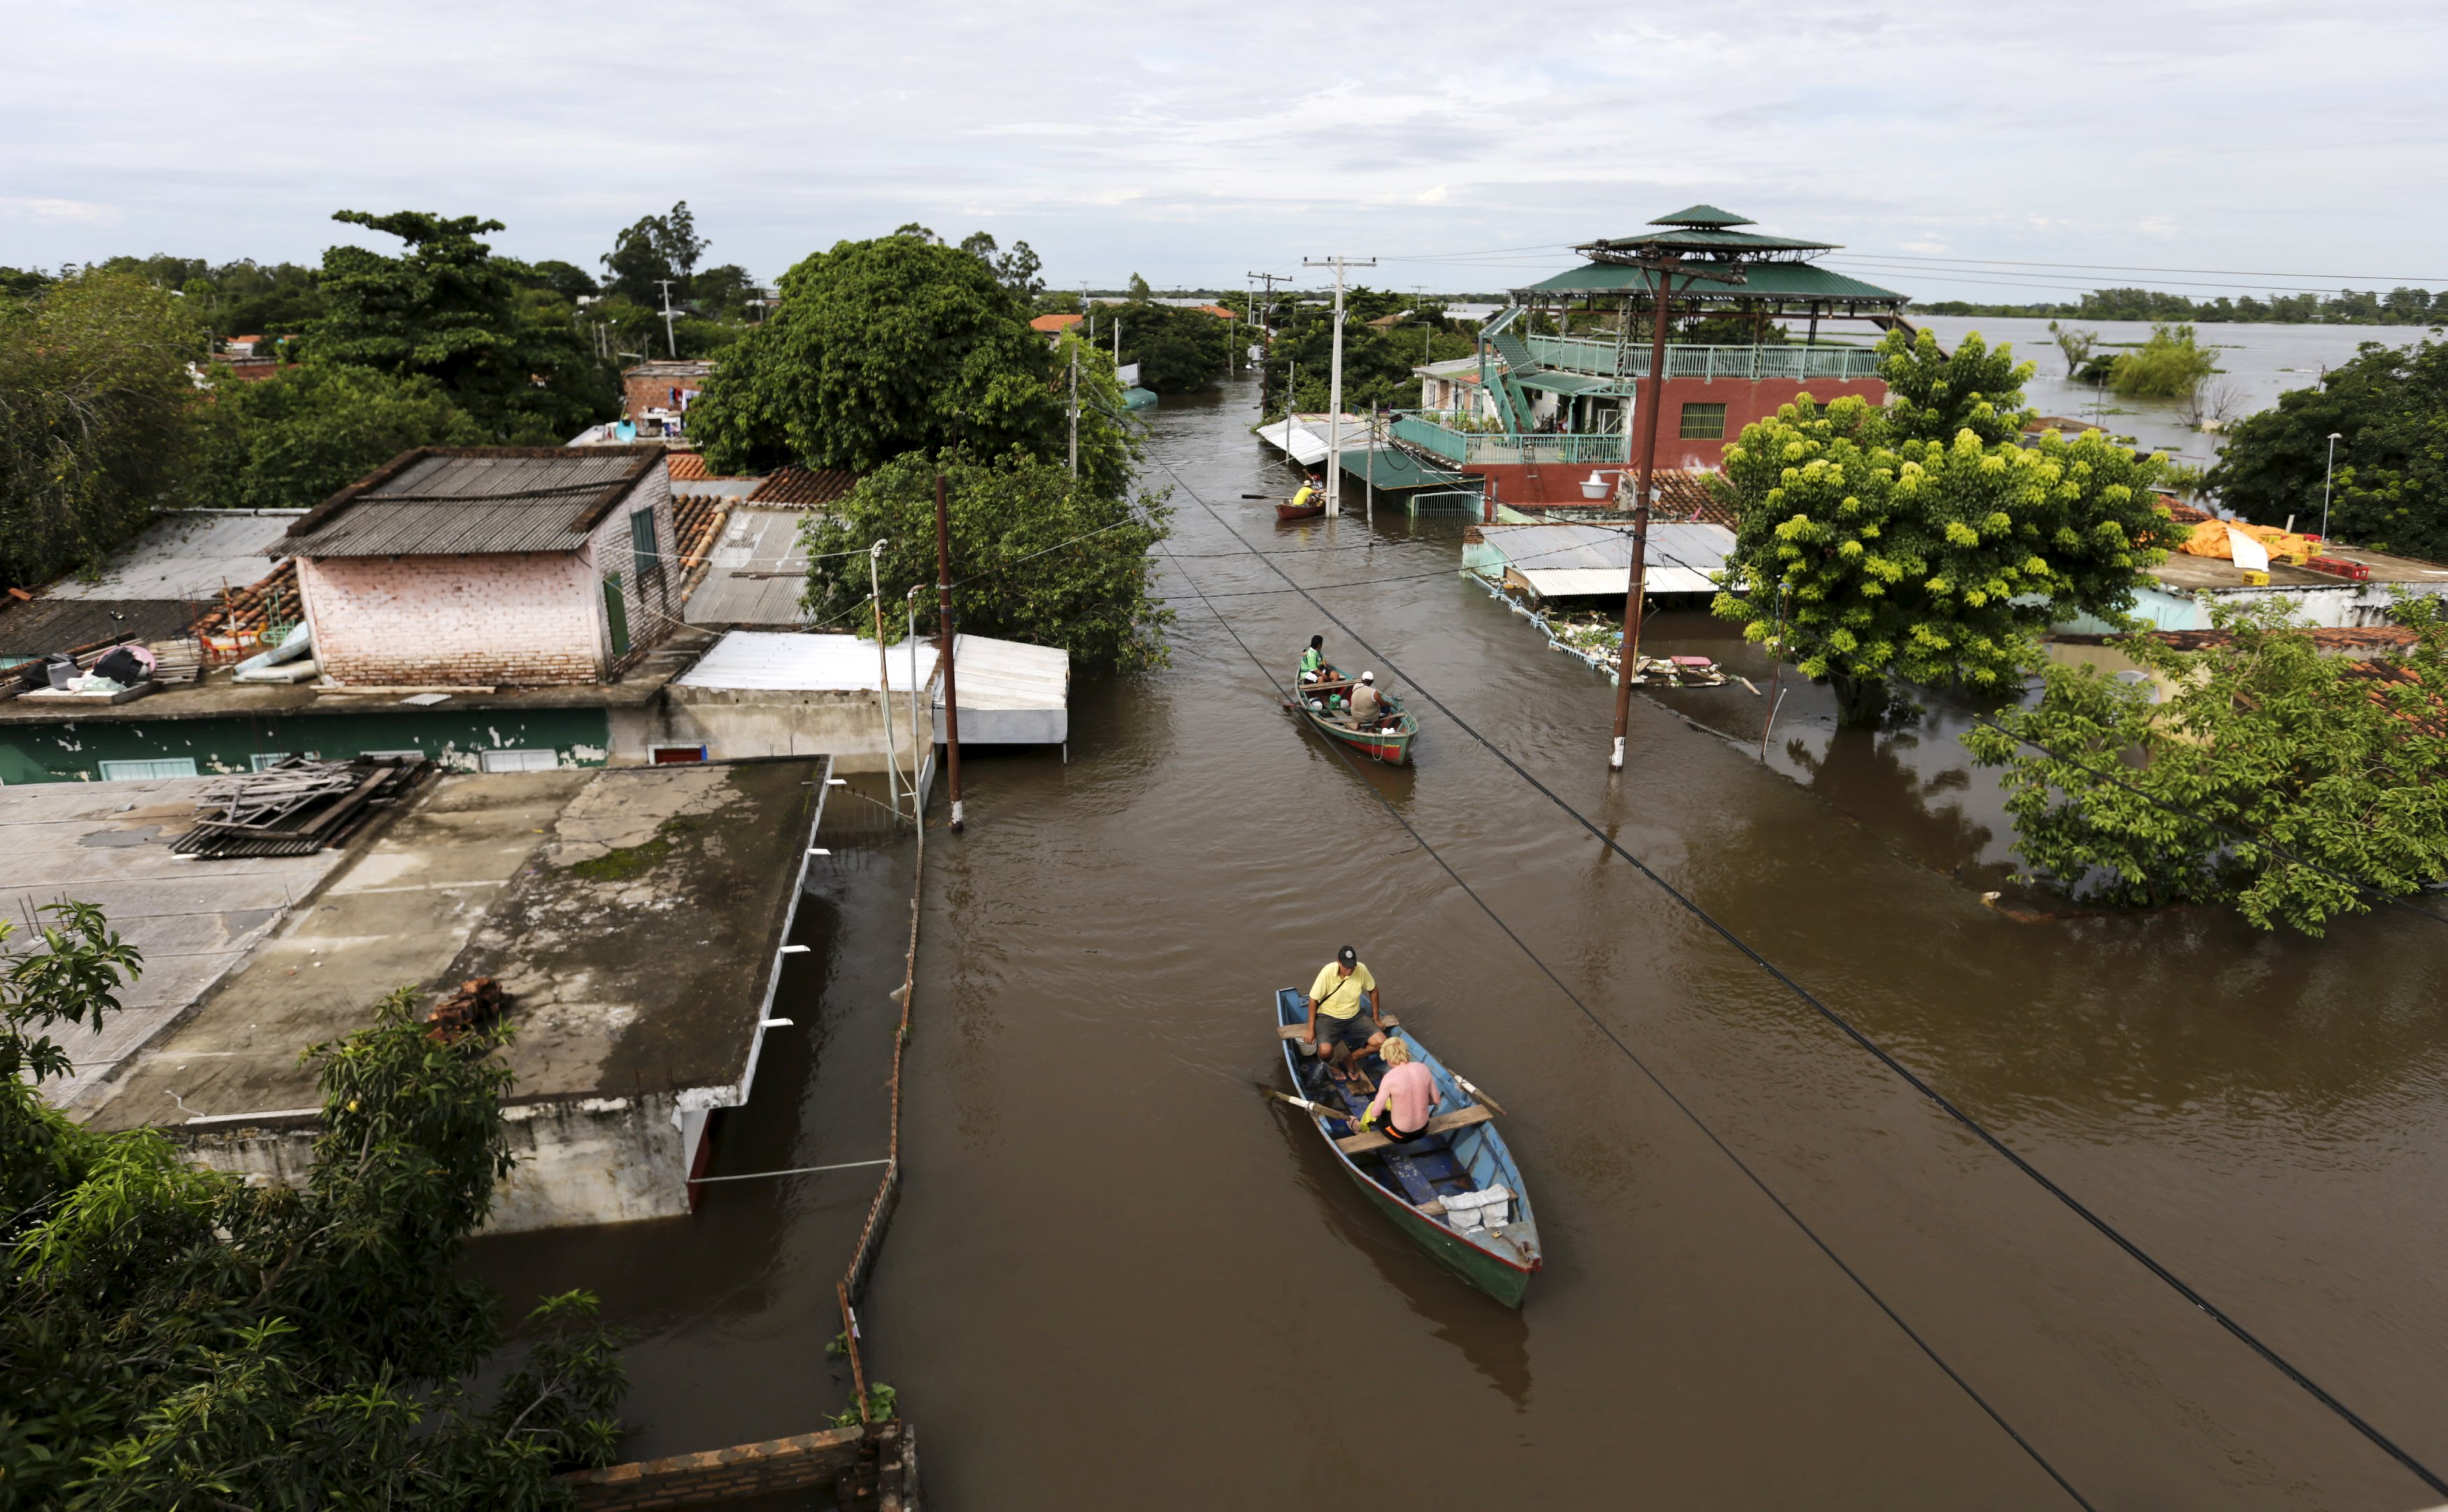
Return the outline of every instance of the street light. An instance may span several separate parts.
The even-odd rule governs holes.
[[[2327,463],[2324,471],[2324,487],[2322,538],[2325,545],[2328,540],[2331,488],[2334,472],[2334,454],[2336,442],[2342,438],[2342,433],[2332,432],[2327,437]]]

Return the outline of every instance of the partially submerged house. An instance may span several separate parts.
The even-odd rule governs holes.
[[[1656,453],[1659,466],[1712,469],[1742,429],[1806,392],[1823,403],[1849,395],[1883,405],[1886,392],[1871,345],[1822,338],[1838,322],[1858,322],[1879,332],[1899,325],[1907,297],[1816,265],[1835,244],[1754,233],[1748,219],[1704,203],[1658,218],[1637,236],[1596,239],[1578,248],[1585,263],[1521,289],[1482,328],[1480,353],[1467,367],[1436,363],[1421,370],[1425,408],[1394,418],[1390,440],[1434,465],[1466,475],[1504,504],[1524,509],[1579,502],[1593,474],[1607,482],[1636,456],[1637,403],[1649,373],[1661,276],[1646,264],[1671,257],[1696,272],[1677,275],[1663,292],[1675,321],[1706,317],[1719,340],[1669,340]]]

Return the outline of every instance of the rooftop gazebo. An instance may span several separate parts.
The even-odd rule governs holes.
[[[1882,404],[1886,396],[1870,341],[1823,336],[1823,323],[1853,320],[1879,331],[1900,324],[1907,297],[1815,264],[1835,244],[1750,231],[1750,220],[1702,203],[1657,219],[1636,236],[1595,239],[1576,247],[1585,263],[1523,288],[1482,329],[1478,385],[1444,384],[1439,392],[1468,395],[1461,408],[1398,420],[1395,439],[1497,483],[1505,501],[1528,506],[1578,502],[1589,466],[1620,467],[1627,459],[1635,398],[1649,372],[1659,280],[1665,277],[1671,321],[1658,462],[1661,466],[1712,469],[1742,428],[1806,392],[1823,403],[1849,393]],[[1660,274],[1670,260],[1684,271]]]

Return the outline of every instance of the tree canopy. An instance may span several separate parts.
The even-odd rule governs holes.
[[[308,360],[373,370],[395,377],[429,376],[483,428],[489,442],[507,444],[557,444],[616,409],[609,373],[585,350],[561,296],[539,283],[525,266],[494,256],[481,235],[505,228],[499,221],[406,211],[383,216],[342,210],[333,218],[397,237],[408,245],[396,258],[345,244],[325,252],[320,286],[327,313],[309,331]]]
[[[482,445],[486,433],[430,376],[397,377],[373,370],[317,363],[293,367],[260,382],[220,376],[204,412],[197,500],[216,508],[309,508],[403,451],[420,446]]]
[[[1139,385],[1158,393],[1186,393],[1205,387],[1224,374],[1238,324],[1200,309],[1157,304],[1150,300],[1137,300],[1122,306],[1102,306],[1098,313],[1102,321],[1119,323],[1120,362],[1139,364]]]
[[[1396,293],[1359,286],[1347,292],[1344,340],[1344,399],[1347,411],[1364,411],[1371,407],[1412,408],[1419,402],[1420,381],[1411,370],[1422,363],[1472,356],[1478,348],[1468,327],[1434,307],[1418,309],[1399,324],[1384,329],[1367,322],[1412,311],[1413,299]],[[1287,408],[1313,412],[1328,408],[1331,389],[1332,313],[1330,304],[1278,303],[1272,308],[1277,323],[1263,361],[1269,416],[1280,416]]]
[[[13,949],[0,929],[0,1508],[269,1507],[536,1508],[559,1503],[555,1470],[610,1462],[624,1375],[609,1336],[587,1322],[593,1299],[572,1292],[540,1308],[525,1353],[486,1403],[470,1386],[502,1344],[496,1298],[456,1272],[457,1246],[489,1212],[494,1183],[510,1169],[499,1106],[509,1074],[494,1055],[502,1033],[471,1033],[446,1043],[412,1018],[405,992],[381,1005],[369,1028],[310,1051],[323,1092],[322,1125],[305,1187],[250,1181],[191,1166],[160,1132],[98,1133],[69,1122],[42,1100],[41,1083],[67,1069],[53,1027],[104,1023],[143,964],[93,907],[51,905],[39,941]]]
[[[126,273],[89,272],[50,284],[32,297],[0,299],[0,586],[37,584],[72,567],[97,564],[163,507],[176,503],[195,450],[193,420],[198,395],[187,366],[204,355],[204,332],[181,299]]]
[[[2366,342],[2353,360],[2324,374],[2319,386],[2283,393],[2276,406],[2236,423],[2226,450],[2208,480],[2227,507],[2253,523],[2282,526],[2290,514],[2300,528],[2320,529],[2329,433],[2339,433],[2328,532],[2343,542],[2448,563],[2448,343],[2428,340],[2404,351]]]
[[[1999,695],[2019,685],[2042,628],[2081,613],[2115,620],[2131,609],[2139,574],[2182,534],[2148,488],[2159,467],[2093,432],[2070,442],[2051,432],[2031,448],[2018,445],[2027,366],[1970,336],[1948,357],[1926,331],[1910,340],[1894,332],[1880,346],[1891,400],[1884,410],[1848,396],[1824,408],[1806,395],[1748,428],[1725,454],[1726,477],[1740,520],[1714,612],[1745,622],[1747,640],[1781,643],[1806,675],[1835,685],[1845,723],[1874,725],[1888,715],[1890,677]]]
[[[2229,904],[2265,930],[2282,924],[2317,936],[2332,919],[2371,907],[2347,878],[2385,896],[2409,896],[2448,874],[2448,630],[2435,599],[2402,598],[2392,613],[2418,637],[2408,655],[2377,663],[2325,654],[2279,601],[2213,606],[2213,623],[2228,639],[2197,652],[2142,634],[2117,642],[2149,680],[2121,679],[2094,665],[2048,665],[2037,706],[2010,709],[1962,737],[1979,764],[2000,768],[2021,857],[2034,871],[2081,898],[2127,907],[2206,901]]]
[[[913,233],[844,243],[804,259],[782,277],[777,306],[731,348],[688,418],[711,466],[723,472],[762,471],[788,462],[867,473],[907,451],[937,452],[959,442],[974,456],[999,456],[1016,447],[1040,459],[1064,457],[1068,431],[1066,359],[1028,325],[1029,305],[982,257]],[[1115,419],[1084,406],[1081,431],[1082,478],[1091,493],[1119,499],[1127,484],[1130,450]]]
[[[2108,363],[2108,386],[2122,397],[2184,398],[2193,394],[2216,370],[2216,354],[2198,345],[2191,325],[2162,323],[2154,325],[2151,337],[2138,348],[2115,356]]]
[[[1169,509],[1159,497],[1102,495],[1069,477],[1065,465],[1014,450],[984,462],[965,453],[900,455],[863,479],[851,495],[810,523],[806,534],[811,565],[806,603],[818,622],[871,635],[868,546],[887,543],[876,565],[888,641],[901,639],[903,595],[937,581],[933,480],[940,464],[946,476],[951,557],[960,579],[954,602],[958,629],[1064,648],[1087,664],[1130,671],[1163,664],[1165,628],[1173,617],[1151,594],[1152,548],[1165,534]],[[936,624],[934,593],[917,595],[921,625]]]
[[[672,300],[685,303],[691,296],[691,282],[697,264],[711,243],[697,233],[695,219],[685,201],[680,201],[667,214],[645,216],[617,235],[613,249],[601,259],[606,274],[607,291],[652,310],[660,310],[663,303],[663,280],[670,280]]]

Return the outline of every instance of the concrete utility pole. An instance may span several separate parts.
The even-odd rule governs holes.
[[[674,311],[671,303],[670,291],[673,280],[660,279],[656,280],[661,288],[663,299],[662,314],[666,326],[667,337],[667,349],[671,357],[677,358],[676,336],[674,333]]]
[[[1673,277],[1686,274],[1685,289],[1701,278],[1731,283],[1744,282],[1742,274],[1731,269],[1691,267],[1675,258],[1620,258],[1650,273],[1654,313],[1649,383],[1640,403],[1641,438],[1638,461],[1632,550],[1619,660],[1610,771],[1623,770],[1633,686],[1639,663],[1638,641],[1644,610],[1646,545],[1652,508],[1656,434],[1663,408],[1663,386],[1667,376],[1667,344]]]
[[[1329,425],[1326,514],[1329,518],[1339,517],[1342,401],[1342,360],[1346,272],[1348,267],[1375,267],[1376,258],[1353,259],[1339,255],[1329,258],[1304,259],[1304,266],[1332,266],[1335,271],[1335,297],[1332,330],[1332,361],[1329,389]]]
[[[894,814],[898,818],[900,787],[891,715],[887,649],[882,637],[881,606],[878,565],[881,554],[889,543],[881,539],[870,546],[870,600],[876,643],[878,648],[880,679],[879,688],[888,757],[889,794]],[[911,792],[915,811],[916,787],[913,774]],[[916,752],[913,746],[913,769],[916,761]]]
[[[938,590],[940,648],[942,658],[951,829],[955,834],[962,833],[965,822],[960,784],[954,651],[955,633],[949,567],[948,517],[945,477],[939,469],[935,476],[935,496],[939,564]]]
[[[1272,308],[1274,283],[1278,281],[1290,281],[1290,276],[1280,276],[1270,273],[1250,273],[1245,276],[1250,280],[1263,282],[1268,308]],[[1253,328],[1255,338],[1254,344],[1262,350],[1266,344],[1268,333],[1265,321],[1258,316],[1258,307],[1253,297],[1252,305]],[[1263,414],[1272,396],[1265,382],[1265,370],[1262,364],[1261,410]],[[1291,398],[1287,392],[1287,423],[1289,419]]]

